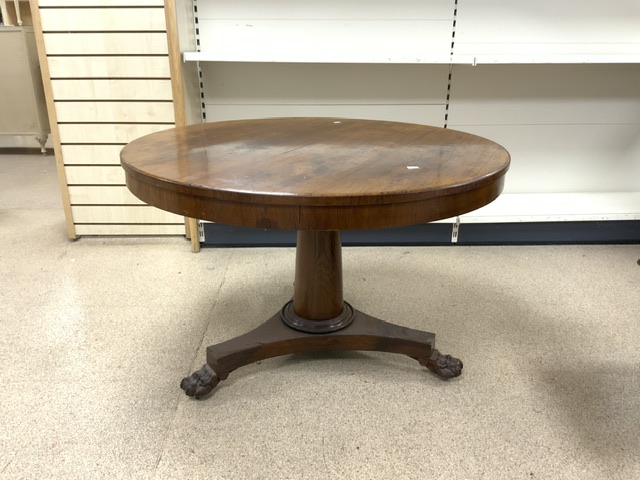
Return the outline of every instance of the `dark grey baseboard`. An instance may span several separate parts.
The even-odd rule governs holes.
[[[589,244],[640,243],[640,221],[627,221],[553,222],[474,224],[460,224],[457,245],[514,245],[553,244]],[[342,232],[342,242],[344,246],[439,246],[452,244],[452,223],[433,223],[422,225],[396,228]],[[297,234],[293,231],[269,230],[210,223],[204,223],[205,240],[202,247],[270,247],[295,246]]]

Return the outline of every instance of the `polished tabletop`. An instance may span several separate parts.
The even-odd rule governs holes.
[[[409,123],[335,118],[273,118],[206,123],[169,129],[134,140],[121,151],[121,158],[129,189],[141,199],[160,208],[190,217],[238,225],[299,230],[331,230],[376,228],[416,224],[446,218],[473,210],[490,202],[500,194],[510,159],[508,152],[501,146],[489,140],[459,131]]]

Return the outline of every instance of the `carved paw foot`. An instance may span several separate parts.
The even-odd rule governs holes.
[[[450,355],[443,355],[436,349],[434,349],[431,355],[428,359],[419,361],[421,364],[425,366],[434,373],[439,376],[446,379],[456,377],[460,375],[463,367],[462,361]]]
[[[220,381],[219,376],[206,363],[201,369],[195,372],[190,376],[184,378],[181,382],[180,386],[188,396],[194,397],[198,399],[210,393]]]

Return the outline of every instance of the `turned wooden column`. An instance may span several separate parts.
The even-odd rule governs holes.
[[[295,280],[293,300],[284,305],[281,314],[282,320],[291,328],[307,333],[327,333],[337,331],[350,325],[354,318],[354,311],[350,304],[343,301],[343,290],[340,231],[298,231],[297,240]]]
[[[305,319],[318,321],[332,319],[340,316],[344,309],[343,292],[341,246],[340,231],[299,231],[297,235],[297,242],[293,309],[296,315]]]

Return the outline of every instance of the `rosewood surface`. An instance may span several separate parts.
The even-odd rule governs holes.
[[[185,216],[235,225],[294,230],[334,230],[394,227],[423,223],[453,216],[479,208],[499,196],[510,156],[501,146],[483,138],[453,130],[404,123],[326,118],[289,118],[208,123],[167,130],[146,136],[132,142],[123,149],[121,157],[130,190],[140,198],[155,206]]]
[[[259,328],[240,337],[207,348],[207,365],[182,381],[182,387],[190,396],[203,397],[233,370],[248,363],[278,355],[323,349],[352,349],[385,351],[409,355],[444,379],[460,375],[462,362],[448,355],[443,355],[434,348],[435,335],[390,324],[358,311],[343,300],[340,230],[393,227],[422,223],[455,216],[478,208],[494,200],[501,192],[510,160],[507,150],[492,141],[458,131],[405,123],[331,118],[284,118],[210,123],[177,128],[155,133],[131,142],[122,150],[121,157],[129,189],[145,202],[180,215],[236,225],[298,230],[294,298]]]

